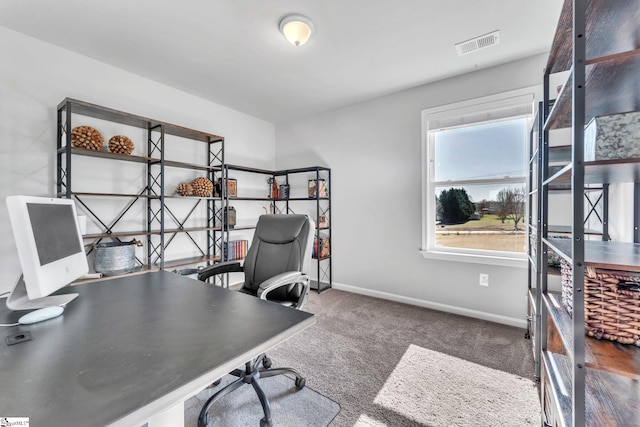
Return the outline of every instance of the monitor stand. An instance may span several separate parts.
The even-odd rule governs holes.
[[[49,296],[35,299],[29,299],[23,277],[23,275],[21,275],[7,299],[6,304],[9,309],[13,311],[24,310],[30,310],[48,307],[59,306],[64,306],[75,298],[80,294],[75,293]]]

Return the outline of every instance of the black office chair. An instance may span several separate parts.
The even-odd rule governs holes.
[[[312,244],[315,224],[307,215],[262,215],[258,221],[252,243],[242,266],[239,261],[222,262],[198,271],[198,279],[204,281],[215,275],[233,272],[244,272],[244,283],[240,291],[263,299],[270,300],[300,310],[307,300],[310,284],[308,273],[311,261]],[[257,358],[246,363],[244,370],[237,369],[230,373],[239,378],[223,388],[210,397],[201,410],[198,420],[198,427],[207,427],[209,418],[208,411],[215,402],[244,384],[251,384],[258,396],[264,412],[264,417],[260,421],[260,427],[271,426],[271,413],[269,401],[257,381],[260,377],[264,378],[289,373],[295,376],[295,386],[299,390],[305,386],[305,379],[294,370],[289,368],[271,368],[271,361],[264,353]]]

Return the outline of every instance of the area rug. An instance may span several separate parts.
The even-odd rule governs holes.
[[[259,383],[270,401],[273,425],[279,427],[298,427],[302,426],[317,427],[326,427],[340,411],[340,405],[306,386],[297,392],[293,380],[281,375],[273,377],[260,379]],[[209,427],[235,427],[258,426],[264,414],[257,396],[250,385],[245,385],[224,397],[213,405],[209,412]],[[228,375],[223,378],[221,385],[213,388],[207,389],[185,402],[185,427],[197,427],[197,419],[202,406],[212,394],[237,378]]]
[[[427,426],[495,426],[512,427],[539,426],[541,421],[539,400],[535,383],[531,380],[480,365],[442,353],[430,350],[411,344],[374,400],[375,404],[399,413],[417,424]],[[375,419],[360,419],[356,426],[376,426]]]

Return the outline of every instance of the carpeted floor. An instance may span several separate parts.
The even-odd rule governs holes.
[[[335,402],[319,394],[309,387],[305,387],[301,390],[296,390],[293,379],[283,376],[260,379],[260,385],[270,401],[273,425],[279,427],[325,427],[333,420],[340,410],[340,406]],[[209,412],[209,427],[235,427],[258,426],[264,414],[256,393],[250,385],[243,385],[215,403],[213,407]],[[185,427],[196,427],[199,414],[202,407],[208,398],[227,384],[238,379],[228,374],[217,387],[205,390],[185,403]]]
[[[525,330],[503,325],[331,289],[319,295],[312,293],[305,309],[316,314],[317,323],[268,352],[274,367],[287,366],[298,370],[306,379],[307,386],[340,404],[342,410],[330,425],[334,427],[394,426],[477,426],[494,425],[520,427],[539,424],[539,407],[533,375],[534,367],[530,341],[524,339]],[[498,400],[472,408],[481,399],[476,397],[456,402],[445,385],[445,379],[457,378],[457,387],[470,387],[456,393],[461,397],[487,395],[488,382],[493,378],[503,388],[495,390]],[[456,418],[462,411],[495,412],[499,420],[488,424],[472,412],[465,418]],[[406,366],[414,366],[419,360],[419,369],[414,372]],[[399,398],[398,390],[403,390],[404,397]],[[513,414],[513,407],[523,414]],[[504,400],[499,390],[504,390]]]

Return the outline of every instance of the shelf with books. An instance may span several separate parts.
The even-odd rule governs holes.
[[[237,215],[243,225],[236,225],[225,230],[226,233],[234,232],[249,231],[256,227],[251,223],[261,214],[277,213],[282,214],[308,214],[316,224],[314,239],[326,242],[324,251],[329,251],[329,243],[331,239],[331,169],[319,166],[279,170],[272,170],[228,164],[225,167],[225,176],[227,180],[235,182],[235,188],[233,192],[223,184],[222,189],[225,205],[230,209],[232,203]],[[316,285],[312,285],[312,289],[320,291],[330,288],[332,283],[332,275],[331,258],[327,252],[319,258],[313,255],[315,275],[320,280],[315,280]],[[258,205],[250,205],[255,202],[264,202]]]

